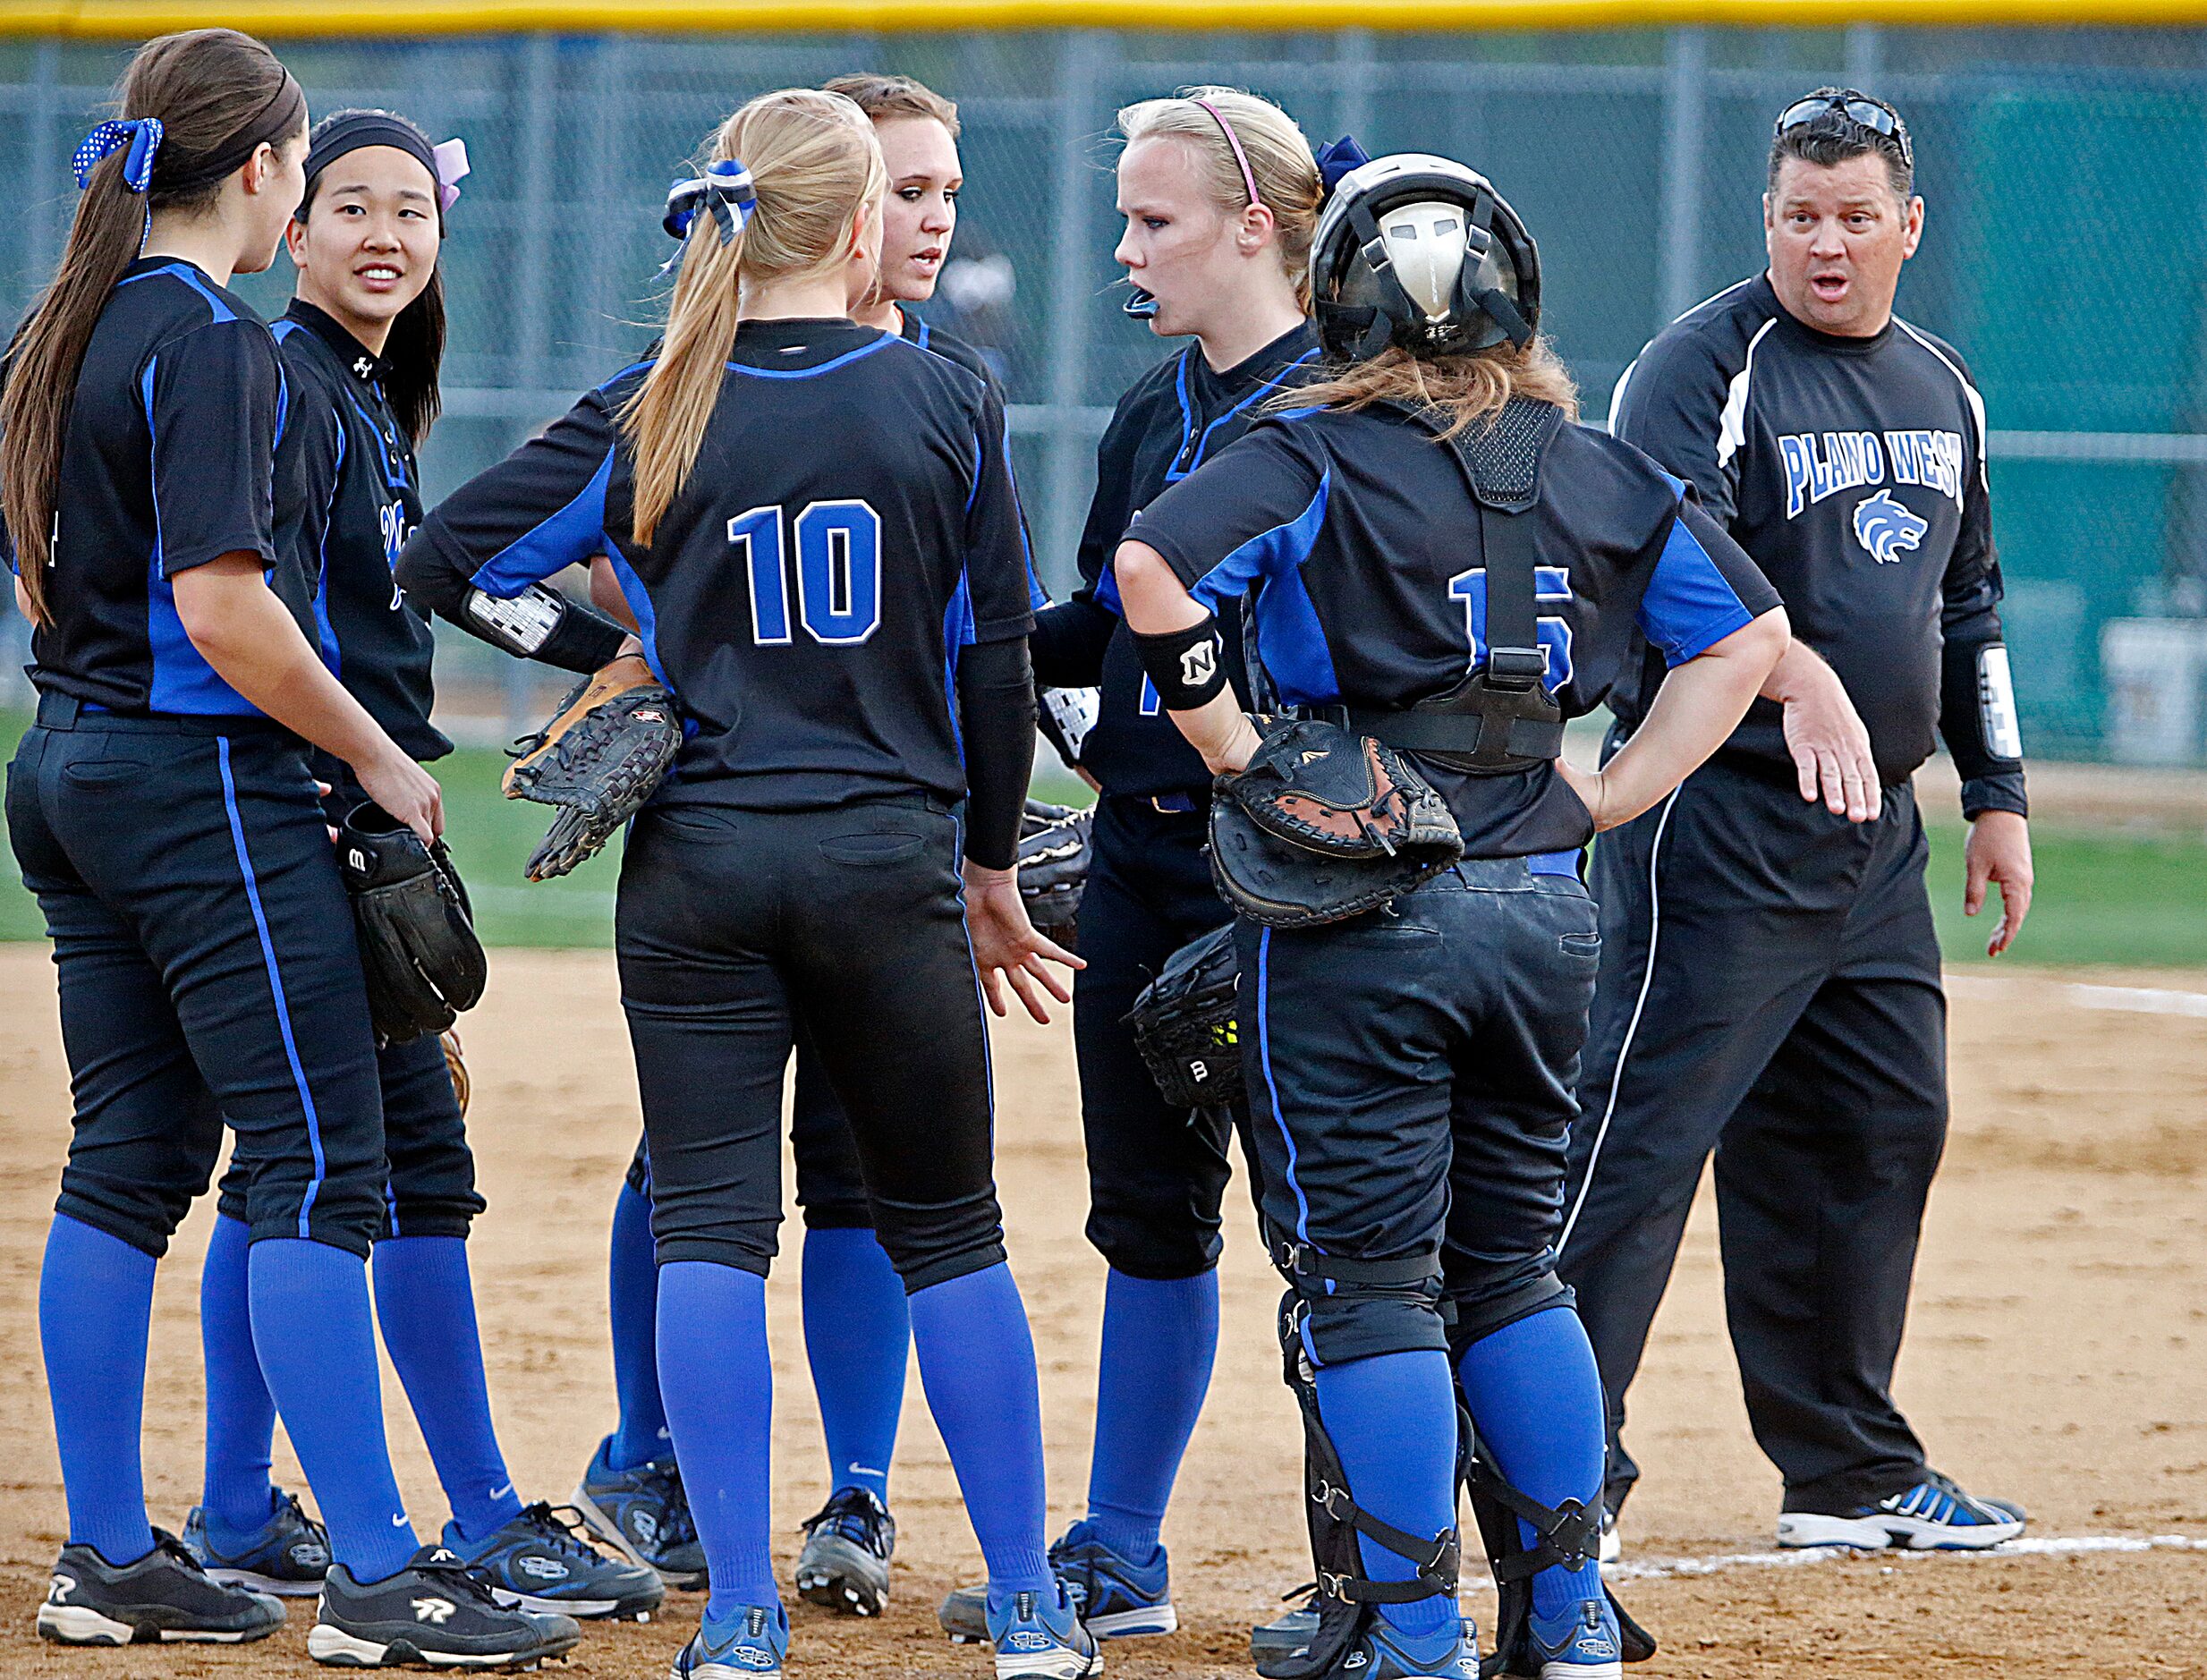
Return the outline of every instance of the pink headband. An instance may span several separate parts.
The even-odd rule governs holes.
[[[1230,147],[1241,174],[1251,208],[1262,208],[1262,202],[1242,144],[1229,122],[1210,101],[1190,96],[1193,102],[1207,112],[1218,123]]]

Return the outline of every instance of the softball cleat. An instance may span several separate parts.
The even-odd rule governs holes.
[[[120,1646],[140,1642],[246,1643],[265,1637],[284,1623],[285,1611],[276,1598],[214,1580],[182,1542],[165,1530],[153,1529],[153,1549],[125,1565],[111,1565],[93,1546],[80,1544],[65,1546],[52,1571],[47,1596],[37,1613],[36,1626],[40,1637],[64,1644]]]

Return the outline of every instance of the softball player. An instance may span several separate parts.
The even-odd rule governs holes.
[[[414,124],[385,111],[344,111],[322,119],[310,138],[304,195],[286,236],[298,275],[295,301],[275,327],[289,399],[278,469],[292,475],[278,546],[315,585],[318,622],[345,688],[417,762],[442,758],[452,745],[430,723],[432,639],[428,617],[395,590],[392,570],[405,535],[422,517],[414,452],[437,412],[445,316],[438,263],[443,218],[465,165],[457,141],[436,149]],[[454,1513],[443,1543],[518,1601],[585,1616],[647,1614],[664,1594],[652,1571],[599,1556],[539,1503],[524,1507],[514,1489],[490,1417],[464,1240],[483,1206],[444,1048],[433,1034],[378,1049],[388,1172],[386,1220],[371,1259],[378,1320]],[[205,1495],[186,1523],[183,1540],[217,1576],[277,1592],[314,1594],[328,1561],[318,1529],[268,1482],[273,1410],[253,1345],[247,1294],[248,1162],[238,1158],[225,1178],[199,1297],[208,1377]],[[591,670],[618,649],[622,629],[547,594],[527,604],[542,615],[538,657]],[[318,752],[312,760],[333,825],[367,798],[343,761]]]
[[[1159,1525],[1210,1379],[1218,1334],[1221,1199],[1229,1173],[1227,1114],[1167,1107],[1123,1019],[1173,951],[1227,921],[1202,852],[1210,775],[1166,717],[1120,615],[1108,564],[1116,539],[1144,506],[1244,433],[1267,397],[1309,377],[1318,352],[1301,288],[1322,185],[1308,140],[1281,109],[1244,91],[1200,88],[1121,110],[1117,190],[1125,231],[1115,252],[1153,334],[1196,341],[1141,378],[1121,399],[1098,448],[1098,485],[1078,553],[1082,583],[1068,601],[1039,614],[1033,643],[1036,676],[1047,685],[1101,687],[1098,717],[1081,750],[1081,765],[1099,785],[1091,871],[1082,904],[1081,944],[1089,966],[1075,980],[1074,1031],[1091,1190],[1087,1236],[1108,1261],[1093,1452],[1086,1512],[1052,1548],[1053,1562],[1084,1599],[1084,1619],[1102,1637],[1171,1633],[1178,1625]],[[970,1589],[946,1600],[940,1619],[955,1638],[979,1635],[980,1605]],[[1230,683],[1246,699],[1238,632],[1225,636]]]
[[[802,1025],[797,1031],[792,1129],[798,1202],[806,1226],[801,1273],[806,1349],[824,1427],[830,1472],[829,1500],[808,1522],[794,1582],[804,1597],[835,1609],[871,1616],[885,1608],[896,1527],[887,1507],[887,1479],[900,1415],[910,1337],[904,1288],[876,1236],[854,1138]],[[599,1532],[683,1585],[702,1585],[703,1564],[667,1444],[652,1340],[657,1269],[650,1239],[648,1154],[640,1143],[614,1219],[611,1301],[620,1424],[596,1452],[577,1490],[577,1503]],[[954,235],[962,177],[955,105],[907,77],[856,73],[832,80],[827,89],[853,100],[873,123],[890,183],[883,206],[881,271],[871,293],[853,312],[859,324],[895,333],[973,373],[1002,403],[1001,386],[977,351],[901,306],[929,299]],[[612,585],[606,605],[625,614],[609,565],[597,570],[594,589]],[[1048,604],[1030,570],[1030,594],[1036,607]]]
[[[1946,1134],[1947,1100],[1940,958],[1925,887],[1926,843],[1910,779],[1943,733],[1962,776],[1969,912],[1999,881],[2005,912],[1988,949],[2003,950],[2026,914],[2032,877],[2024,771],[1998,604],[2003,590],[1991,527],[1983,403],[1957,352],[1891,312],[1900,271],[1923,227],[1907,130],[1890,106],[1849,89],[1820,89],[1786,108],[1772,134],[1764,203],[1769,268],[1690,311],[1651,342],[1618,385],[1611,428],[1685,478],[1792,602],[1799,636],[1748,720],[1675,796],[1597,850],[1597,881],[1611,956],[1598,992],[1562,1250],[1565,1274],[1579,1290],[1608,1392],[1611,1436],[1607,1505],[1614,1514],[1639,1473],[1616,1433],[1704,1161],[1715,1151],[1727,1315],[1754,1436],[1785,1474],[1779,1544],[1980,1548],[2021,1532],[2019,1509],[1969,1495],[1935,1471],[1891,1397],[1921,1218]],[[1626,683],[1615,697],[1616,740],[1628,739],[1645,710],[1644,683]]]
[[[441,612],[456,613],[472,587],[504,595],[599,552],[607,555],[641,630],[645,658],[682,706],[688,738],[662,790],[636,821],[624,857],[615,937],[650,1148],[661,1396],[711,1579],[705,1621],[675,1670],[704,1680],[779,1672],[788,1629],[770,1567],[770,1397],[763,1289],[778,1223],[781,1089],[796,1023],[804,1025],[855,1134],[881,1243],[904,1282],[923,1378],[990,1570],[989,1617],[998,1674],[1076,1678],[1096,1672],[1095,1648],[1050,1573],[1043,1549],[1044,1495],[1032,1342],[1005,1257],[990,1167],[990,1092],[980,988],[1000,1012],[1005,982],[1041,1018],[1051,946],[1028,926],[1011,868],[1032,748],[1027,571],[997,404],[982,383],[940,358],[845,318],[878,272],[884,168],[870,123],[842,96],[789,89],[755,98],[721,127],[697,176],[669,195],[669,225],[687,234],[662,353],[586,395],[565,419],[440,506],[405,549],[400,580]],[[851,431],[859,413],[895,414],[897,425]]]
[[[1482,177],[1447,159],[1398,155],[1352,171],[1331,194],[1310,259],[1327,369],[1225,454],[1147,506],[1116,550],[1114,576],[1145,668],[1172,719],[1213,771],[1238,772],[1258,742],[1217,659],[1216,604],[1252,589],[1255,654],[1287,706],[1317,709],[1400,750],[1445,798],[1464,840],[1464,861],[1379,912],[1294,931],[1239,923],[1244,1058],[1263,1169],[1263,1216],[1354,1513],[1368,1577],[1341,1595],[1369,1608],[1332,1672],[1378,1680],[1479,1673],[1456,1602],[1456,1384],[1494,1465],[1555,1521],[1525,1541],[1557,1560],[1533,1579],[1528,1652],[1509,1651],[1509,1672],[1580,1680],[1617,1674],[1620,1633],[1575,1513],[1600,1487],[1600,1387],[1583,1334],[1552,1268],[1572,1090],[1599,952],[1594,908],[1576,873],[1586,840],[1659,800],[1736,724],[1787,640],[1778,599],[1743,553],[1644,457],[1575,423],[1569,378],[1537,338],[1538,267],[1531,238]],[[1598,776],[1561,765],[1561,719],[1588,711],[1624,671],[1635,622],[1671,667],[1639,739]]]
[[[98,127],[75,154],[82,199],[57,276],[14,338],[0,422],[0,473],[19,602],[33,622],[38,714],[9,768],[11,842],[54,940],[76,1121],[40,1281],[42,1342],[70,1511],[70,1535],[38,1619],[42,1635],[71,1643],[258,1639],[284,1619],[276,1599],[212,1580],[179,1540],[147,1525],[139,1442],[149,1306],[157,1258],[213,1167],[225,1119],[242,1140],[245,1294],[261,1367],[327,1523],[333,1554],[308,1650],[324,1662],[375,1662],[392,1655],[491,1666],[528,1663],[572,1647],[578,1631],[569,1617],[502,1608],[448,1551],[418,1548],[386,1455],[364,1258],[383,1217],[384,1144],[370,1014],[351,916],[306,754],[310,743],[345,765],[363,792],[428,839],[442,823],[437,786],[318,658],[311,582],[276,540],[285,510],[275,453],[293,398],[269,330],[226,285],[233,274],[267,268],[302,192],[308,115],[300,86],[259,42],[224,30],[154,40],[135,55],[119,89],[123,119]]]

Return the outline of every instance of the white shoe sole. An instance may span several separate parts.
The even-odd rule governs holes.
[[[1176,1607],[1168,1600],[1163,1604],[1130,1609],[1084,1620],[1089,1631],[1099,1640],[1170,1634],[1178,1629],[1178,1620]]]
[[[281,1598],[316,1598],[322,1591],[319,1579],[306,1581],[283,1581],[245,1569],[209,1565],[206,1572],[209,1578],[218,1582],[239,1586],[261,1594]]]
[[[1989,1548],[2020,1536],[2025,1525],[2020,1521],[1959,1527],[1920,1518],[1888,1515],[1862,1518],[1846,1518],[1800,1512],[1780,1515],[1776,1543],[1785,1548],[1839,1548],[1875,1550],[1889,1548],[1977,1550]]]
[[[493,1597],[502,1607],[565,1615],[579,1620],[613,1618],[622,1604],[618,1599],[559,1599],[520,1593],[503,1587],[493,1587]],[[647,1608],[629,1612],[617,1619],[648,1625],[652,1619],[652,1611]]]
[[[389,1657],[398,1642],[382,1643],[352,1635],[326,1622],[318,1622],[308,1635],[308,1653],[312,1659],[329,1666],[373,1667],[413,1663],[435,1668],[505,1669],[520,1671],[536,1668],[543,1659],[542,1653],[524,1656],[511,1653],[472,1653],[419,1651],[410,1659],[402,1654],[395,1662]]]
[[[668,1680],[783,1680],[784,1669],[777,1665],[770,1668],[751,1668],[719,1662],[713,1662],[685,1671],[678,1666],[669,1667]]]
[[[1053,1650],[1035,1652],[996,1652],[995,1671],[997,1680],[1087,1680],[1103,1672],[1103,1659],[1099,1649],[1091,1658],[1062,1645]]]
[[[1597,1664],[1576,1664],[1560,1661],[1543,1662],[1539,1680],[1622,1680],[1622,1665],[1620,1660]]]
[[[44,1638],[66,1644],[124,1646],[139,1642],[140,1635],[132,1625],[116,1621],[83,1606],[60,1606],[42,1603],[36,1618],[37,1632]],[[275,1630],[271,1628],[242,1631],[164,1629],[146,1636],[146,1642],[241,1643]]]
[[[617,1550],[631,1562],[641,1567],[653,1568],[653,1565],[637,1550],[615,1523],[590,1498],[586,1484],[579,1483],[572,1498],[572,1503],[584,1519],[586,1528],[600,1540]]]

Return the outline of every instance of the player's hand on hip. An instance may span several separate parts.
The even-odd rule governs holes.
[[[1881,792],[1869,734],[1838,675],[1817,659],[1781,695],[1784,739],[1796,768],[1799,789],[1805,802],[1821,801],[1831,813],[1856,823],[1878,819],[1881,810]]]
[[[1014,870],[989,870],[968,861],[963,864],[967,924],[980,981],[990,1010],[1000,1018],[1007,1014],[1002,987],[1008,984],[1032,1019],[1046,1025],[1051,1018],[1040,992],[1064,1004],[1072,1002],[1071,988],[1047,965],[1053,963],[1073,970],[1086,966],[1082,959],[1036,932],[1027,914]]]
[[[2031,904],[2034,875],[2027,821],[2023,816],[2009,811],[1984,811],[1972,823],[1965,848],[1965,914],[1975,917],[1985,904],[1988,883],[1999,884],[2003,912],[1999,925],[1988,941],[1987,956],[1997,956],[2008,947],[2024,923]]]

